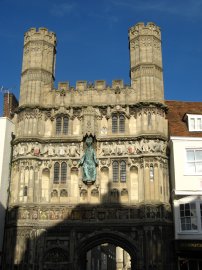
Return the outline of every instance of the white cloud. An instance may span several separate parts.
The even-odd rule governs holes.
[[[202,0],[183,0],[185,1],[179,0],[174,1],[168,0],[152,0],[154,1],[148,0],[110,0],[113,5],[120,8],[126,8],[131,10],[142,11],[149,11],[160,12],[165,14],[169,14],[178,15],[186,17],[200,17],[201,19]]]
[[[66,3],[54,4],[53,4],[52,8],[51,6],[50,12],[53,16],[60,17],[66,16],[65,15],[70,13],[75,9],[76,5],[74,3],[68,2],[64,2]]]

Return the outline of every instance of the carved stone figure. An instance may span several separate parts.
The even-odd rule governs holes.
[[[86,140],[87,149],[86,149],[85,153],[81,159],[78,164],[79,166],[83,166],[83,182],[86,183],[91,183],[95,182],[96,178],[96,166],[98,165],[98,161],[97,161],[95,152],[92,146],[93,139],[92,138],[92,137],[87,137]]]
[[[110,150],[109,143],[107,142],[103,142],[101,150],[101,155],[105,156],[110,155]]]
[[[76,157],[74,156],[79,155],[79,151],[78,146],[74,143],[73,142],[69,148],[69,156],[72,157]]]
[[[51,144],[49,144],[48,155],[49,156],[53,156],[55,153],[55,149],[53,145]]]
[[[58,154],[57,152],[58,156],[65,156],[65,151],[66,153],[65,148],[65,147],[62,143],[58,148],[58,152],[57,150]]]
[[[40,154],[40,146],[37,141],[34,147],[34,154],[35,156],[39,156]]]

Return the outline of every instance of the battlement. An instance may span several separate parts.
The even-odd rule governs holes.
[[[55,47],[56,43],[56,34],[53,32],[47,30],[49,29],[42,27],[41,26],[38,30],[35,28],[30,28],[24,35],[24,45],[30,41],[45,41],[49,43],[52,43]]]
[[[112,81],[112,85],[111,87],[106,84],[108,83],[104,80],[96,80],[94,83],[85,81],[77,81],[76,83],[76,87],[71,87],[68,81],[64,82],[60,82],[59,81],[57,90],[61,91],[76,90],[80,91],[91,90],[116,90],[125,88],[129,88],[129,86],[124,84],[123,80],[114,80]]]
[[[158,38],[159,39],[161,39],[161,32],[160,27],[158,27],[155,23],[151,22],[149,22],[145,25],[143,22],[139,22],[141,23],[138,23],[129,29],[129,38],[132,39],[135,37],[142,35],[152,35]]]

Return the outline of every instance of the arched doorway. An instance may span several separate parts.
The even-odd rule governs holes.
[[[105,231],[99,232],[95,232],[89,235],[88,235],[80,240],[76,248],[76,255],[75,270],[86,270],[86,256],[87,252],[97,246],[107,243],[111,244],[115,246],[120,247],[123,249],[130,255],[131,259],[131,270],[136,270],[137,268],[137,249],[134,244],[132,240],[126,235],[122,233],[109,231]]]

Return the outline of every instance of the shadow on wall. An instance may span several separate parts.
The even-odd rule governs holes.
[[[3,270],[19,270],[23,269],[44,270],[86,270],[86,255],[87,251],[101,244],[108,243],[119,246],[128,252],[131,257],[131,270],[174,269],[172,266],[173,258],[171,243],[171,239],[173,239],[172,222],[170,210],[163,205],[153,206],[146,205],[134,206],[130,206],[120,203],[120,195],[118,189],[113,188],[109,183],[107,192],[101,199],[101,203],[97,204],[80,204],[75,207],[68,205],[28,205],[20,207],[14,207],[9,209],[7,215],[7,222],[4,245]]]
[[[1,244],[2,251],[1,254],[1,259],[0,268],[1,270],[5,269],[9,269],[10,265],[14,263],[14,249],[16,245],[17,234],[16,233],[16,227],[17,219],[18,207],[13,207],[12,209],[12,213],[10,217],[10,221],[9,226],[6,225],[8,218],[7,213],[8,215],[8,210],[6,210],[0,203],[0,212],[5,214],[0,216],[0,222],[1,226],[0,237],[2,241]],[[10,262],[9,264],[5,265],[5,262]]]
[[[0,202],[0,270],[1,268],[2,255],[3,243],[4,227],[5,223],[5,208]]]

